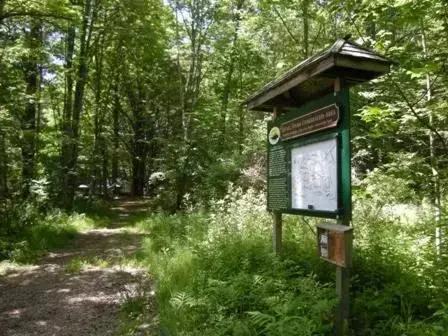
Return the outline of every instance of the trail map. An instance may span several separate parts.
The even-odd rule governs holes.
[[[337,174],[337,140],[335,138],[299,147],[293,148],[291,152],[291,205],[293,209],[325,211],[336,211],[338,207],[337,200],[338,187]]]

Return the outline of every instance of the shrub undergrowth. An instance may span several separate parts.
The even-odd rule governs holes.
[[[156,212],[136,225],[149,233],[138,256],[157,281],[157,309],[158,333],[165,335],[328,335],[332,327],[332,312],[336,302],[334,291],[334,267],[320,260],[316,254],[314,227],[318,220],[308,220],[295,216],[284,216],[284,249],[279,257],[270,252],[271,219],[265,210],[264,197],[251,190],[234,189],[222,200],[211,202],[211,208],[206,211],[192,211],[171,215]],[[441,259],[436,260],[432,249],[423,244],[429,237],[419,226],[425,218],[417,218],[415,222],[406,225],[379,212],[374,204],[363,201],[357,204],[357,211],[354,216],[355,230],[355,250],[351,294],[351,327],[353,335],[446,335],[448,316],[446,285],[437,274],[446,263]],[[130,327],[127,334],[133,334]]]
[[[70,215],[61,210],[56,209],[50,211],[45,208],[45,204],[30,200],[5,203],[1,203],[0,212],[1,221],[0,230],[0,260],[7,260],[19,263],[31,263],[35,262],[50,249],[55,249],[62,248],[81,231],[91,228],[107,226],[110,221],[108,214],[101,212],[90,211],[91,215],[84,214],[75,212]]]
[[[279,258],[272,253],[269,243],[269,216],[265,213],[263,196],[251,191],[244,193],[240,190],[236,190],[223,200],[214,203],[211,211],[168,215],[160,213],[154,214],[137,224],[139,228],[150,233],[150,238],[145,239],[139,258],[148,265],[149,271],[157,278],[157,310],[160,320],[159,329],[163,334],[176,335],[327,335],[331,327],[332,309],[335,302],[334,290],[326,284],[317,280],[316,276],[288,258]]]

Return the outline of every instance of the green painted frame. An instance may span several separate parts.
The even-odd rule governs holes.
[[[282,141],[282,144],[287,153],[286,168],[288,172],[287,180],[288,198],[288,208],[282,209],[269,209],[269,202],[267,210],[276,213],[286,213],[326,218],[347,219],[351,219],[352,210],[351,189],[351,156],[350,133],[349,89],[345,87],[338,92],[333,93],[312,101],[299,108],[288,110],[278,116],[275,120],[268,122],[267,133],[273,127],[279,127],[286,122],[329,105],[335,104],[339,107],[340,119],[337,126],[334,128],[320,131],[294,139]],[[294,209],[291,208],[291,181],[290,177],[291,161],[291,149],[297,147],[329,139],[336,137],[338,144],[337,151],[338,169],[337,173],[338,179],[338,210],[333,212],[326,211]],[[267,135],[268,159],[267,174],[269,174],[269,161],[270,145]],[[268,200],[269,198],[269,175],[268,177]]]

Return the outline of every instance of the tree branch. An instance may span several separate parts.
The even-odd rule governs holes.
[[[299,45],[300,45],[300,43],[292,33],[281,15],[277,9],[275,5],[273,5],[273,8],[275,12],[280,19],[283,25],[290,36],[293,40],[293,41]]]
[[[323,24],[321,23],[319,26],[318,32],[317,32],[315,37],[314,37],[312,46],[311,51],[311,53],[309,54],[313,55],[314,53],[315,47],[317,42],[320,37],[321,33],[323,29],[321,28],[323,28]]]
[[[441,68],[439,72],[436,74],[434,78],[429,85],[429,86],[421,96],[419,99],[414,102],[413,106],[415,106],[422,100],[426,97],[430,89],[431,91],[432,89],[439,77],[445,70],[445,63],[444,63]]]
[[[69,20],[67,21],[72,21],[75,19],[72,17],[55,13],[46,13],[34,11],[19,11],[17,12],[6,12],[1,14],[0,17],[0,23],[4,20],[9,18],[16,17],[25,16],[29,16],[37,18],[43,18],[47,17],[51,18]]]
[[[422,125],[426,127],[429,131],[434,133],[439,139],[444,149],[447,150],[447,146],[444,137],[431,125],[423,118],[419,115],[419,114],[415,109],[415,104],[412,104],[407,97],[405,93],[399,85],[399,84],[394,81],[390,74],[388,74],[388,78],[391,80],[394,85],[396,89],[396,90],[402,98],[411,112]]]

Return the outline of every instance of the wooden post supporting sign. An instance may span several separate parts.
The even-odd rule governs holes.
[[[320,258],[336,265],[336,291],[338,298],[338,302],[336,307],[334,325],[334,335],[348,335],[349,301],[349,271],[352,265],[352,251],[353,229],[347,225],[335,224],[318,224],[317,229],[318,253]]]
[[[282,246],[282,214],[280,213],[274,213],[273,216],[273,252],[277,254],[281,252]]]
[[[335,313],[334,335],[339,336],[348,335],[349,328],[350,302],[349,298],[350,276],[352,249],[352,242],[351,238],[349,242],[345,241],[343,245],[350,262],[345,265],[346,266],[336,265],[336,293],[338,297],[338,301]],[[342,134],[342,147],[346,146],[344,153],[350,158],[344,161],[350,163],[351,154],[350,141],[350,127],[348,127],[342,132],[346,132],[346,134]],[[351,194],[349,198],[346,202],[350,206],[346,207],[350,210],[343,213],[342,217],[337,219],[338,224],[343,226],[350,227],[351,211]],[[335,78],[334,91],[335,96],[340,92],[342,84],[343,84],[341,78]],[[351,170],[349,166],[348,171],[348,175],[342,177],[343,181],[341,182],[351,186]],[[347,122],[350,126],[350,114],[347,110]]]
[[[273,215],[273,229],[272,233],[273,251],[276,254],[280,253],[280,252],[282,248],[282,213],[280,212],[274,212]],[[277,117],[279,113],[279,109],[276,107],[274,107],[272,115],[272,119],[275,120]]]
[[[334,332],[336,336],[343,336],[348,335],[349,327],[348,319],[349,317],[349,307],[350,303],[349,298],[349,285],[350,287],[349,269],[338,266],[336,268],[336,293],[338,297],[338,303],[336,308],[335,321]]]

